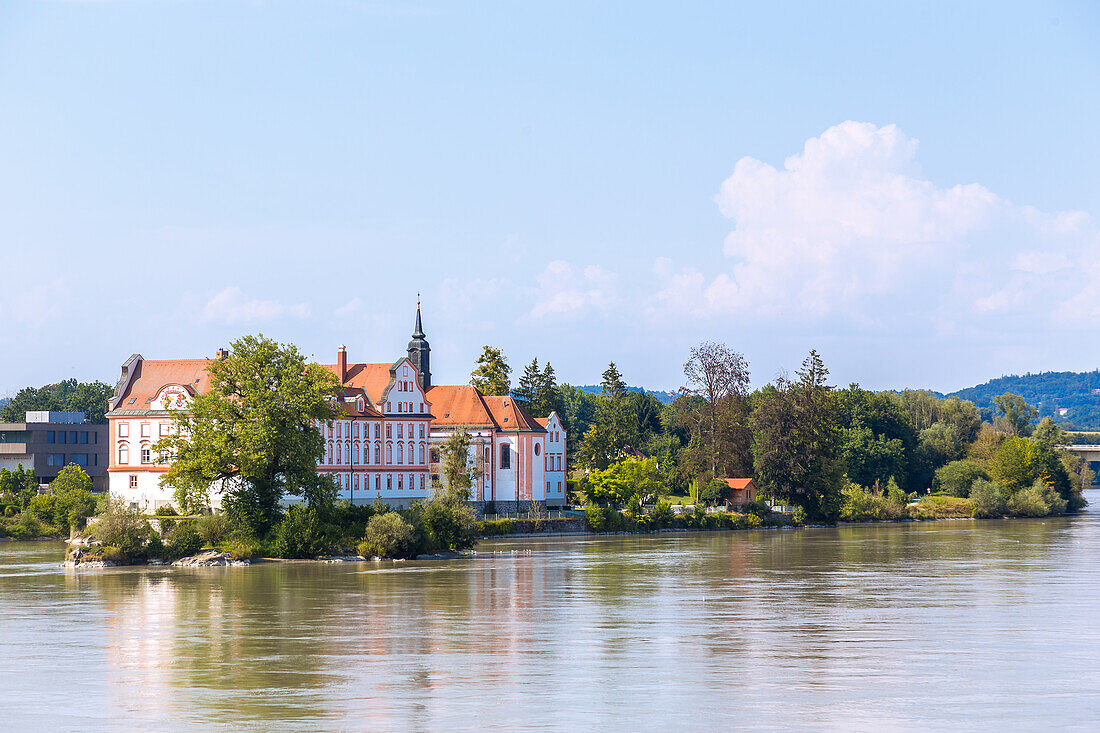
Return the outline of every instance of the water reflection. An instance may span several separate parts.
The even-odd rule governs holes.
[[[529,555],[507,540],[482,544],[474,561],[370,565],[267,564],[244,568],[60,570],[60,546],[32,543],[0,545],[0,672],[18,728],[189,728],[292,729],[514,727],[667,729],[796,725],[860,727],[941,727],[965,720],[976,727],[1088,721],[1100,714],[1097,672],[1100,521],[1090,513],[1072,519],[849,526],[841,528],[534,541]]]

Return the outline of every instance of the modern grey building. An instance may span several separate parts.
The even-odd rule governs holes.
[[[105,492],[107,485],[108,453],[109,449],[108,426],[104,424],[97,425],[86,422],[84,412],[47,412],[26,412],[25,423],[0,423],[0,468],[16,469],[20,464],[25,468],[33,468],[42,485],[50,483],[64,466],[74,464],[81,466],[93,479],[94,489]]]

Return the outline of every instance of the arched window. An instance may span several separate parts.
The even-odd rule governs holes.
[[[366,465],[370,465],[370,456],[369,445],[363,445],[362,450],[362,463]]]
[[[381,450],[380,443],[374,443],[374,464],[377,465],[381,463],[381,458],[380,454]]]
[[[410,441],[408,444],[408,462],[410,465],[414,464],[414,460],[415,456],[414,451],[414,443]]]
[[[118,449],[118,463],[124,465],[129,463],[128,450],[128,443],[120,443]]]
[[[399,465],[404,463],[404,443],[397,443],[397,456],[398,460],[397,461]]]
[[[338,465],[342,463],[342,444],[338,441],[336,444],[336,464]]]
[[[330,439],[327,444],[325,459],[325,465],[332,465],[333,448],[333,444]]]
[[[425,445],[422,441],[419,446],[419,463],[424,465],[425,461]]]
[[[352,461],[351,445],[350,441],[345,441],[345,450],[344,454],[345,458],[345,463],[349,465]]]
[[[386,463],[392,465],[393,456],[392,451],[392,443],[387,442],[386,449]]]

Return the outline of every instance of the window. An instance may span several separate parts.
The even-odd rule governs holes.
[[[354,437],[358,438],[359,436],[360,438],[360,428],[358,423],[354,423]],[[359,410],[360,409],[361,411],[362,407],[360,406]],[[362,404],[360,400],[360,405]]]
[[[425,446],[422,442],[419,447],[419,463],[424,465],[425,461]]]
[[[79,466],[88,466],[88,454],[70,454],[70,462]]]
[[[93,433],[93,444],[98,444],[98,433]]]
[[[374,449],[374,464],[377,465],[381,463],[380,450],[380,444],[375,442]]]
[[[169,423],[163,421],[159,426],[159,436],[169,436]]]
[[[421,474],[419,480],[419,486],[420,490],[424,490],[425,488],[425,478],[424,474]]]
[[[370,453],[368,445],[364,445],[362,449],[362,463],[369,466],[370,460]]]
[[[70,436],[70,443],[75,444],[79,443],[78,442],[78,435],[77,431],[71,431]]]
[[[129,475],[129,488],[136,489],[138,485],[138,477],[135,475]]]
[[[121,444],[118,449],[118,464],[123,465],[128,464],[129,461],[128,456],[128,445],[124,444]]]
[[[414,475],[413,474],[409,474],[409,478],[408,487],[410,491],[415,489]]]
[[[484,465],[491,465],[490,456],[490,448],[485,446],[484,453]]]
[[[336,445],[336,464],[342,463],[342,444],[338,442]]]
[[[420,404],[420,413],[423,413],[424,411],[424,404],[422,401]]]
[[[439,453],[438,449],[433,448],[430,452],[430,459],[432,463],[439,463]]]
[[[391,438],[392,436],[392,425],[387,423],[386,428],[386,438]]]
[[[397,446],[398,464],[404,464],[404,443],[398,443]]]
[[[128,437],[128,422],[121,422],[118,426],[118,437]]]
[[[84,431],[80,433],[80,444],[88,444],[88,431]]]
[[[549,481],[547,481],[546,484],[546,494],[550,494],[551,492],[551,485]]]
[[[92,454],[93,462],[93,466],[98,466],[98,454]]]
[[[160,450],[159,453],[159,463],[167,463],[169,455],[167,450]]]
[[[401,439],[402,437],[403,439],[403,424],[398,424],[397,427],[397,438]]]
[[[142,445],[140,450],[141,462],[143,464],[149,464],[151,461],[151,451],[149,445]]]
[[[141,437],[150,437],[151,433],[151,427],[149,423],[142,423],[140,427],[140,431]]]
[[[562,482],[558,480],[557,485],[557,493],[561,494],[562,488]]]
[[[56,431],[47,431],[47,436],[46,443],[56,443]]]
[[[392,412],[392,403],[387,401],[386,406],[386,411],[388,412]]]
[[[58,442],[64,445],[67,441],[67,433],[64,431],[58,431]]]
[[[510,469],[510,445],[504,442],[500,447],[500,469]]]
[[[359,488],[359,475],[355,473],[354,478],[354,488],[357,489]]]
[[[387,443],[386,448],[386,460],[387,464],[392,464],[393,458],[392,447],[392,443]]]
[[[60,453],[52,453],[47,455],[47,466],[64,466],[64,454]]]
[[[425,427],[424,423],[420,423],[419,428],[419,438],[422,439],[425,437]]]
[[[539,443],[535,443],[534,448],[534,453],[536,456],[540,455],[540,450],[541,448]]]
[[[376,491],[380,491],[380,480],[381,478],[379,474],[375,474],[375,489]]]

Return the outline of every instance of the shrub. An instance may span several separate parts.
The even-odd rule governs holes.
[[[1054,489],[1040,479],[1036,479],[1031,486],[1017,491],[1008,499],[1007,506],[1009,512],[1015,516],[1040,517],[1064,513],[1066,509],[1067,503]]]
[[[171,534],[166,550],[168,555],[175,558],[195,555],[203,546],[203,539],[196,527],[194,521],[183,521],[178,524]]]
[[[414,527],[396,511],[372,517],[367,524],[366,537],[358,546],[359,554],[365,557],[374,556],[396,558],[409,557],[415,550]]]
[[[791,519],[795,526],[804,526],[807,519],[807,515],[805,509],[801,506],[795,506],[791,513]]]
[[[166,553],[166,549],[161,537],[157,532],[151,532],[150,537],[146,545],[145,552],[146,557],[151,558],[163,558]]]
[[[428,552],[443,550],[464,550],[473,547],[476,542],[475,528],[476,515],[473,509],[467,503],[434,497],[424,505],[419,517],[419,524]]]
[[[94,525],[92,535],[105,545],[116,547],[124,559],[134,559],[142,557],[151,533],[150,525],[138,512],[127,507],[118,498],[107,501],[106,509],[101,515],[99,521]]]
[[[586,530],[593,532],[604,532],[609,531],[607,518],[607,514],[603,508],[589,504],[584,511]]]
[[[162,517],[159,521],[160,529],[162,534],[167,535],[171,533],[176,525],[176,520],[169,518],[178,516],[178,513],[171,503],[157,508],[154,512],[154,516]]]
[[[253,557],[255,550],[254,544],[250,541],[238,539],[231,542],[227,551],[233,559],[240,560],[249,560]]]
[[[956,497],[964,498],[969,497],[972,485],[978,479],[990,479],[989,475],[982,464],[974,460],[964,459],[951,462],[936,470],[933,484],[933,488],[938,491],[942,491]]]
[[[196,528],[204,543],[208,546],[215,546],[224,540],[228,533],[228,521],[224,514],[216,513],[205,515],[198,519],[196,524]]]
[[[652,506],[648,508],[647,513],[650,525],[654,528],[664,528],[669,526],[673,523],[674,515],[670,504],[667,500],[661,499]]]
[[[29,511],[23,513],[17,522],[8,525],[8,532],[13,539],[20,540],[44,536],[48,533],[49,528],[36,518]]]
[[[974,507],[974,517],[1000,517],[1005,515],[1007,508],[1007,504],[1002,486],[995,482],[984,479],[978,479],[973,482],[970,491],[970,499]]]
[[[483,520],[477,523],[477,534],[484,536],[497,536],[515,533],[516,522],[511,519],[498,519],[496,520]]]
[[[277,556],[285,558],[311,558],[328,552],[331,545],[328,529],[322,522],[315,508],[298,505],[290,508],[276,527],[274,548]]]
[[[123,562],[129,558],[121,548],[111,545],[102,546],[98,556],[101,561],[119,563]]]
[[[744,516],[745,526],[749,528],[754,528],[758,527],[763,523],[761,517],[755,514],[748,514]]]

